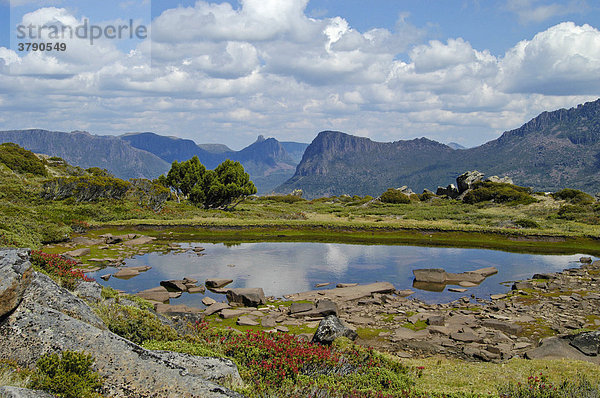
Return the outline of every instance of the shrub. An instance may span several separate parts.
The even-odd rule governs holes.
[[[49,254],[39,250],[35,250],[30,252],[30,260],[35,270],[43,273],[49,276],[60,285],[70,290],[74,289],[80,281],[93,281],[93,279],[87,277],[84,272],[78,269],[74,269],[76,262],[64,258],[56,254]]]
[[[29,173],[40,176],[48,176],[44,162],[37,157],[34,153],[12,143],[5,143],[0,145],[0,162],[5,164],[8,168],[20,174]]]
[[[131,179],[130,181],[133,188],[130,193],[137,201],[139,206],[148,207],[155,212],[160,212],[162,209],[165,203],[171,196],[171,191],[162,185],[146,179]]]
[[[291,194],[287,194],[289,195],[273,195],[265,196],[264,199],[270,201],[275,202],[279,202],[291,204],[298,202],[304,202],[307,200],[299,196]]]
[[[56,353],[43,355],[37,362],[37,368],[32,377],[30,388],[47,391],[60,397],[73,398],[100,397],[96,392],[102,385],[100,377],[97,373],[92,370],[94,360],[90,354],[68,350],[62,352],[60,356]]]
[[[591,204],[595,202],[594,198],[586,193],[575,189],[565,188],[550,195],[555,199],[568,201],[573,204],[579,204],[583,205],[587,204]]]
[[[108,171],[108,170],[97,167],[92,167],[85,170],[85,171],[93,176],[106,177],[113,177],[114,179],[114,175]]]
[[[15,241],[4,234],[5,233],[0,232],[0,247],[17,247],[18,245]]]
[[[528,204],[536,202],[536,199],[531,196],[531,189],[506,183],[499,183],[488,181],[481,181],[473,184],[473,189],[464,196],[463,202],[470,204],[480,203],[486,201],[492,201],[496,203],[519,204]]]
[[[399,190],[390,188],[380,196],[380,201],[384,203],[401,204],[409,204],[411,201],[410,197]]]
[[[520,219],[516,221],[515,220],[514,224],[520,227],[525,228],[539,228],[539,224],[536,222],[532,220],[528,219]]]
[[[79,177],[61,177],[53,179],[44,183],[43,187],[42,198],[50,200],[60,200],[73,197],[79,202],[85,202],[96,201],[100,199],[121,199],[129,189],[130,183],[117,178],[97,176],[83,176]]]
[[[141,344],[149,340],[166,341],[177,340],[179,337],[176,331],[168,325],[164,325],[158,318],[155,313],[148,310],[113,303],[106,305],[101,305],[95,310],[100,317],[112,332],[137,344]]]
[[[428,191],[424,191],[421,195],[418,195],[420,201],[427,201],[437,196],[432,192]]]

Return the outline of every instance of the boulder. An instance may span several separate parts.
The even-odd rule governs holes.
[[[15,309],[22,299],[25,289],[29,286],[33,272],[32,266],[28,259],[29,254],[27,249],[9,249],[0,251],[0,318]]]
[[[155,310],[157,313],[178,316],[176,315],[193,314],[199,314],[203,312],[203,310],[195,307],[190,307],[186,305],[182,304],[175,305],[163,304],[158,304],[155,306]]]
[[[3,398],[54,398],[55,396],[51,394],[44,391],[36,390],[32,390],[24,388],[13,387],[9,386],[0,386],[0,397]]]
[[[248,307],[256,307],[262,304],[265,304],[266,300],[263,289],[261,288],[238,288],[234,289],[229,289],[226,294],[227,299],[229,303],[234,303],[241,304]]]
[[[434,268],[430,269],[416,269],[412,271],[415,277],[415,281],[419,282],[444,284],[446,280],[446,270],[439,268]]]
[[[204,286],[191,286],[193,287],[188,287],[187,291],[192,294],[201,293],[205,293],[206,289]]]
[[[586,332],[579,334],[574,337],[570,343],[570,345],[576,348],[584,354],[590,356],[597,356],[600,352],[600,331],[596,331],[592,332]]]
[[[248,310],[234,309],[223,309],[222,311],[221,309],[219,316],[224,319],[230,319],[234,318],[239,317],[249,312]]]
[[[513,179],[507,176],[501,177],[495,176],[491,176],[487,178],[484,180],[496,183],[502,183],[514,185]]]
[[[218,289],[223,287],[233,282],[233,280],[229,279],[208,278],[210,279],[206,279],[205,284],[207,288],[212,289]]]
[[[153,288],[149,289],[136,293],[136,296],[140,297],[144,299],[159,302],[168,302],[170,298],[169,293],[165,287],[160,286]]]
[[[541,339],[540,346],[524,353],[527,359],[558,359],[562,358],[585,361],[600,364],[600,356],[592,356],[586,355],[576,348],[571,345],[569,339],[567,338],[556,336]]]
[[[202,303],[206,306],[208,307],[209,306],[216,303],[216,300],[215,300],[210,297],[205,297],[202,299]]]
[[[89,255],[91,252],[90,248],[80,248],[82,249],[78,249],[70,251],[63,253],[64,256],[75,257],[81,257],[87,255]]]
[[[119,243],[123,241],[123,238],[119,236],[115,236],[111,234],[103,234],[105,235],[100,235],[100,238],[103,238],[105,243],[108,244],[115,244]]]
[[[168,290],[178,292],[186,292],[188,289],[183,280],[167,280],[159,282],[161,283],[159,284],[164,287]]]
[[[346,326],[334,315],[330,315],[322,319],[312,339],[312,343],[318,343],[330,345],[336,338],[342,337],[346,337],[354,341],[358,336],[356,332]]]
[[[168,362],[160,356],[106,330],[102,330],[55,310],[33,302],[28,302],[19,306],[0,327],[0,357],[14,360],[21,366],[34,366],[38,358],[46,353],[68,350],[84,351],[92,355],[95,359],[94,367],[104,380],[102,394],[118,398],[127,398],[187,396],[218,397],[240,397],[236,393],[210,382],[199,376],[193,375],[181,364]]]
[[[460,193],[459,191],[454,184],[451,184],[446,187],[438,187],[436,191],[436,195],[439,196],[446,196],[451,198],[454,199],[458,197]]]
[[[315,312],[320,316],[338,315],[338,307],[336,303],[330,300],[324,299],[323,300],[319,300],[316,307]]]
[[[416,193],[406,185],[396,189],[397,190],[404,194],[408,196],[413,195]]]
[[[593,263],[592,262],[592,258],[590,257],[582,257],[578,260],[582,263],[589,264]]]
[[[457,177],[456,182],[457,180],[457,186],[460,193],[462,193],[467,190],[472,188],[475,183],[483,180],[484,174],[480,172],[475,170],[476,171],[468,171],[464,173]]]

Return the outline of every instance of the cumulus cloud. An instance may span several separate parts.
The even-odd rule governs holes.
[[[499,85],[505,92],[514,93],[535,93],[547,95],[590,95],[600,93],[600,80],[596,77],[600,75],[600,31],[588,25],[578,26],[570,22],[557,25],[537,34],[532,40],[521,41],[505,55],[500,64]]]
[[[2,118],[3,128],[23,128],[21,120],[33,120],[36,127],[69,130],[86,128],[98,133],[118,134],[128,131],[152,131],[194,139],[199,142],[223,142],[237,148],[253,141],[257,134],[273,135],[281,139],[309,142],[320,130],[335,129],[387,141],[425,136],[445,142],[455,141],[472,145],[494,138],[504,130],[515,128],[543,110],[569,106],[595,98],[600,89],[600,32],[590,25],[558,24],[520,42],[503,54],[492,54],[459,37],[426,41],[426,30],[410,25],[410,15],[401,13],[394,30],[378,28],[361,33],[342,17],[324,18],[305,16],[307,0],[243,0],[237,9],[229,5],[197,1],[193,7],[178,7],[164,11],[151,24],[152,40],[143,41],[130,51],[125,51],[110,40],[99,40],[92,49],[85,41],[72,40],[65,54],[19,53],[0,46],[0,109],[18,113],[20,118]],[[47,6],[24,16],[23,21],[39,24],[77,24],[83,21],[65,9]],[[533,7],[547,3],[531,1],[517,3]],[[55,75],[41,76],[39,71]]]

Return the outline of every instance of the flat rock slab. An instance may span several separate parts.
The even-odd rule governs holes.
[[[129,240],[123,243],[123,245],[130,246],[142,245],[152,243],[152,242],[157,239],[154,237],[142,236],[137,238]]]
[[[29,262],[28,251],[23,249],[10,249],[0,251],[0,317],[15,309],[21,300],[26,289],[29,285],[33,272],[31,263]]]
[[[216,302],[208,307],[204,310],[204,314],[207,316],[217,313],[225,309],[228,309],[232,307],[228,305],[228,304]]]
[[[91,250],[88,248],[82,248],[80,249],[69,251],[62,254],[68,256],[73,257],[81,257],[87,255],[91,253]]]
[[[255,319],[248,316],[242,316],[237,320],[236,324],[240,326],[258,326],[259,324]]]
[[[335,286],[338,288],[345,288],[358,286],[358,283],[339,283]]]
[[[123,268],[113,274],[113,277],[121,279],[129,279],[139,275],[141,273],[137,270],[128,268]]]
[[[491,319],[483,321],[482,326],[502,331],[511,335],[515,335],[521,332],[523,328],[522,326],[517,324],[505,321]]]
[[[300,301],[304,300],[316,302],[318,300],[326,297],[334,301],[346,301],[355,300],[371,296],[375,293],[394,293],[395,291],[393,284],[386,282],[378,282],[373,284],[353,286],[353,287],[316,290],[294,294],[287,296],[286,297],[294,301]]]
[[[290,307],[289,312],[291,315],[306,312],[311,310],[315,307],[312,303],[300,302],[293,302]]]
[[[222,311],[221,309],[219,316],[224,319],[229,319],[241,316],[248,313],[249,311],[250,310],[236,309],[223,309]]]
[[[216,289],[221,288],[233,282],[233,280],[231,279],[226,279],[210,278],[205,280],[205,285],[210,289]]]
[[[149,289],[136,293],[136,296],[140,297],[144,299],[155,301],[163,303],[169,301],[170,298],[168,290],[162,286]]]
[[[210,297],[205,297],[202,299],[202,303],[206,306],[208,307],[209,306],[216,303],[216,300],[215,300]]]

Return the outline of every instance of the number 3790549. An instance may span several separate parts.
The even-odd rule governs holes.
[[[35,43],[18,43],[18,51],[44,51],[48,52],[55,51],[66,51],[67,47],[66,43],[39,43],[33,42]]]

